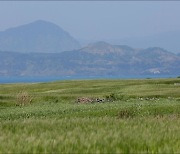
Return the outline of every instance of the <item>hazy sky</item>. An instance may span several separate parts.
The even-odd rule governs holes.
[[[127,37],[144,36],[162,32],[169,31],[180,30],[180,2],[176,1],[171,2],[167,1],[162,2],[162,1],[157,2],[153,1],[144,2],[140,1],[130,1],[126,2],[122,1],[112,1],[114,2],[106,1],[87,1],[83,2],[77,1],[71,1],[67,2],[63,1],[41,1],[38,2],[34,1],[18,1],[10,2],[0,1],[0,31],[7,29],[7,28],[17,26],[23,24],[32,22],[36,20],[41,19],[53,22],[57,24],[76,38],[88,39],[92,39],[115,38],[115,39]]]

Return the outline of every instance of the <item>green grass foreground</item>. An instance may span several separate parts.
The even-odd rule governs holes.
[[[21,84],[0,84],[0,153],[50,153],[54,152],[69,153],[180,153],[180,78],[175,79],[155,79],[133,80],[95,80],[63,81],[47,83]],[[76,102],[77,98],[82,97],[104,98],[112,94],[116,98],[112,101],[106,101],[102,103],[89,103],[85,104]],[[17,96],[21,91],[25,91],[33,98],[31,104],[17,106]]]

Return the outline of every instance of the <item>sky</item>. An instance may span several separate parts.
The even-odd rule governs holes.
[[[151,35],[163,32],[173,31],[180,30],[180,2],[176,1],[157,1],[159,2],[153,1],[94,1],[51,1],[10,1],[8,2],[4,1],[0,1],[0,32],[8,28],[13,27],[32,22],[39,19],[49,21],[54,23],[58,25],[62,28],[70,33],[74,37],[80,39],[94,40],[103,39],[116,39],[130,37],[138,37]]]

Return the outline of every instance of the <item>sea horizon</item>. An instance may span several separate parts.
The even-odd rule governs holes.
[[[116,76],[112,76],[108,75],[110,76],[4,76],[0,77],[0,84],[17,83],[30,83],[47,82],[61,81],[66,80],[91,80],[110,79],[150,79],[167,78],[176,78],[179,76],[177,75],[128,75]]]

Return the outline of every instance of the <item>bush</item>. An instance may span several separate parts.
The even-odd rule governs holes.
[[[28,92],[24,91],[20,92],[17,94],[17,100],[16,105],[21,106],[22,106],[26,105],[31,104],[32,100],[32,96],[29,95]]]
[[[135,115],[135,110],[127,109],[123,109],[125,110],[121,110],[118,114],[118,118],[133,118]]]
[[[113,101],[117,100],[117,96],[113,93],[109,95],[107,95],[105,96],[105,100],[108,101]]]
[[[142,105],[138,104],[136,105],[134,105],[127,108],[122,109],[119,111],[117,116],[119,117],[117,118],[134,118],[136,116],[144,116],[144,113],[142,109]]]

